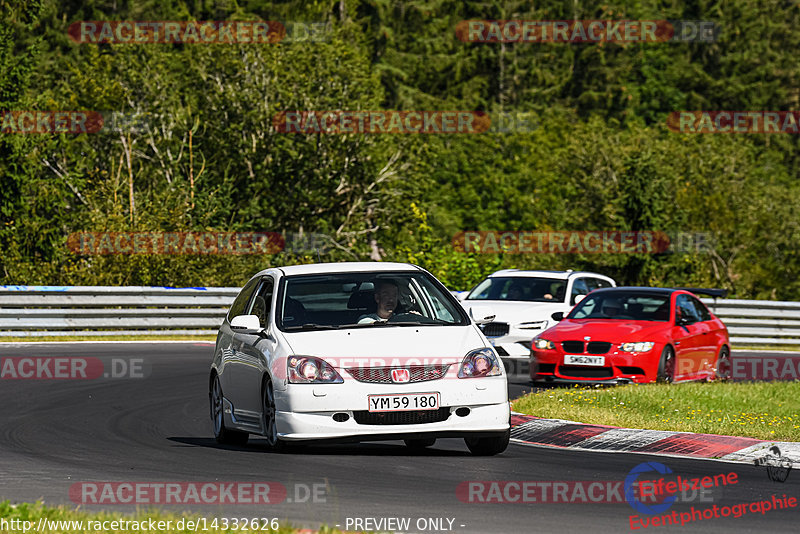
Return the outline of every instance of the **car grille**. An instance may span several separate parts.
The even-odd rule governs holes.
[[[582,354],[584,350],[584,343],[581,341],[565,341],[561,343],[563,348],[566,353],[575,354]]]
[[[485,336],[490,337],[495,337],[507,335],[509,330],[509,324],[505,323],[494,322],[486,324],[481,327],[483,332]]]
[[[565,352],[569,354],[580,354],[584,353],[584,349],[590,354],[605,354],[611,349],[611,343],[607,342],[600,342],[594,341],[587,343],[585,347],[583,341],[572,340],[562,342],[562,346]]]
[[[584,367],[558,366],[558,373],[563,376],[574,378],[611,378],[613,375],[613,369],[609,368]]]
[[[611,343],[607,342],[593,342],[595,341],[587,343],[587,349],[586,349],[589,354],[605,354],[609,351],[611,347]]]
[[[403,425],[433,423],[445,421],[450,417],[450,407],[443,407],[436,410],[403,411],[393,412],[382,412],[354,411],[353,415],[357,424],[372,425]]]
[[[446,374],[450,364],[434,364],[434,365],[399,367],[368,367],[346,368],[347,372],[359,382],[374,383],[393,383],[391,376],[391,370],[400,368],[409,370],[410,379],[408,383],[416,383],[440,379]]]

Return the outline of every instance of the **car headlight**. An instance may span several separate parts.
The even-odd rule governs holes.
[[[555,349],[555,344],[551,341],[546,339],[540,338],[535,338],[533,341],[533,348],[540,350],[551,350]]]
[[[539,330],[541,329],[545,329],[547,325],[547,320],[544,321],[526,322],[518,324],[516,328],[523,329],[535,329]]]
[[[335,369],[323,359],[311,356],[292,356],[287,359],[287,373],[289,383],[343,383],[343,379]]]
[[[624,343],[620,345],[620,349],[624,352],[646,352],[651,350],[654,346],[654,342],[635,342],[633,343]]]
[[[472,378],[501,375],[501,370],[500,365],[496,356],[493,350],[489,348],[483,348],[468,353],[460,364],[458,374],[458,378]]]

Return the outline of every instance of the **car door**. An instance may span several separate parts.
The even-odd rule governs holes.
[[[713,369],[716,365],[717,349],[722,343],[720,338],[722,331],[718,328],[717,321],[713,320],[711,314],[703,303],[695,297],[691,297],[691,301],[699,317],[702,328],[702,337],[700,349],[703,353],[700,357],[699,371],[713,374]]]
[[[275,280],[269,275],[262,277],[254,297],[245,313],[259,317],[259,325],[265,330],[258,334],[234,333],[234,345],[238,355],[232,366],[232,379],[235,383],[237,403],[236,410],[240,418],[253,419],[253,422],[260,422],[260,415],[263,403],[261,388],[263,374],[268,371],[271,360],[276,348],[276,340],[275,333],[270,331],[270,325],[274,309]]]
[[[708,332],[708,326],[703,324],[691,300],[691,296],[686,294],[680,294],[676,297],[675,308],[675,315],[673,320],[672,337],[676,353],[675,379],[686,379],[694,377],[700,370],[700,366],[704,353],[703,348],[704,334]]]
[[[221,327],[217,345],[220,349],[220,361],[218,371],[224,397],[236,406],[238,387],[233,381],[235,367],[234,363],[237,359],[238,348],[240,341],[235,339],[235,335],[230,327],[230,322],[234,317],[245,314],[249,307],[260,282],[260,278],[252,278],[243,288],[232,304]]]

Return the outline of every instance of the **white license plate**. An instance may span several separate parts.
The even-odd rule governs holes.
[[[564,355],[564,364],[567,365],[600,366],[604,366],[605,362],[605,356],[594,356],[572,355]]]
[[[412,410],[435,410],[439,408],[439,392],[431,393],[390,394],[368,395],[369,412],[411,411]]]

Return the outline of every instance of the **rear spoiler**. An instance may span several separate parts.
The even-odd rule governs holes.
[[[715,298],[726,298],[728,294],[728,290],[726,289],[695,288],[688,287],[680,287],[676,289],[688,291],[700,295],[706,295]]]

